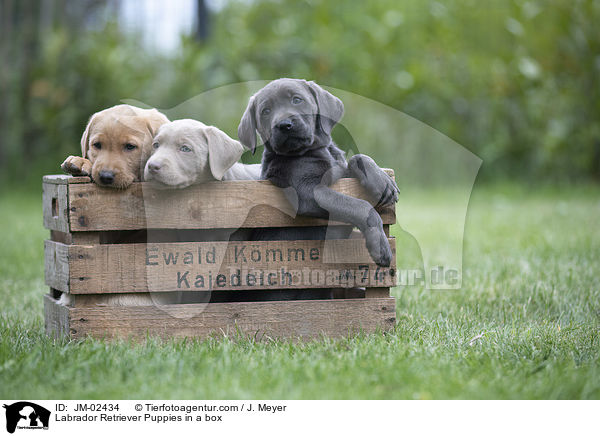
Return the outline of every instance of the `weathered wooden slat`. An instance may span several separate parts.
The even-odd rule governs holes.
[[[378,329],[385,331],[395,326],[395,300],[391,298],[343,300],[324,300],[230,303],[194,304],[138,307],[103,307],[67,308],[59,305],[51,297],[45,296],[48,334],[69,332],[73,338],[82,338],[88,335],[99,338],[129,337],[143,339],[147,335],[165,338],[200,337],[238,333],[259,339],[268,337],[291,338],[312,338],[323,334],[329,336],[347,336],[360,331],[371,333]]]
[[[72,184],[91,183],[91,179],[87,176],[81,177],[75,177],[70,175],[62,174],[56,175],[49,175],[43,176],[43,183],[54,184],[59,184],[63,185]]]
[[[57,302],[52,296],[46,294],[44,297],[44,308],[45,330],[47,335],[55,337],[65,336],[70,334],[70,318],[69,308],[59,304]]]
[[[295,212],[284,196],[283,191],[267,181],[230,181],[226,182],[213,182],[194,186],[181,190],[166,190],[154,189],[147,183],[135,183],[126,190],[118,190],[99,187],[92,183],[76,184],[69,184],[69,219],[71,231],[133,230],[147,228],[190,229],[278,227],[327,225],[327,221],[303,217],[295,217]],[[356,179],[342,179],[331,187],[350,196],[371,200],[368,194]],[[385,224],[395,224],[395,207],[386,207],[379,210]]]
[[[63,232],[68,232],[70,228],[69,223],[68,198],[68,192],[67,185],[61,184],[56,184],[44,183],[42,196],[43,220],[44,226],[48,229]]]
[[[63,291],[69,290],[70,271],[69,256],[69,246],[64,244],[46,240],[44,244],[45,274],[45,283],[52,288]]]
[[[396,281],[395,266],[395,238],[389,238],[394,255],[391,268],[380,268],[372,262],[363,239],[352,239],[344,240],[195,242],[131,244],[67,245],[52,241],[46,241],[46,280],[49,285],[64,292],[79,294],[178,291],[246,290],[321,288],[364,286],[379,287],[394,286]]]

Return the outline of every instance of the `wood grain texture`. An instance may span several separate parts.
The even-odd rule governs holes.
[[[68,198],[68,192],[67,185],[61,184],[44,183],[43,186],[42,199],[43,219],[44,227],[51,230],[66,232],[70,231],[69,223]]]
[[[58,304],[56,300],[50,295],[46,294],[44,297],[44,308],[45,330],[46,334],[50,336],[57,337],[65,336],[70,334],[70,317],[69,308]]]
[[[263,338],[313,338],[322,335],[337,337],[350,335],[361,331],[372,333],[379,329],[383,331],[393,328],[395,324],[395,302],[394,298],[341,300],[282,301],[272,302],[194,304],[141,307],[119,307],[67,308],[59,305],[50,296],[45,297],[45,306],[50,334],[70,332],[72,338],[83,338],[89,335],[98,338],[133,338],[142,339],[149,335],[163,338],[204,337],[212,335],[233,335],[237,332],[250,337]],[[68,317],[63,316],[66,309]]]
[[[70,275],[69,254],[69,246],[64,244],[46,240],[48,241],[44,241],[44,263],[45,283],[52,288],[66,292],[69,288]]]
[[[92,183],[69,184],[69,219],[71,231],[88,231],[131,230],[149,228],[188,229],[203,229],[218,228],[306,226],[327,225],[327,221],[304,217],[295,217],[294,209],[285,198],[282,190],[267,181],[229,181],[225,182],[213,182],[194,186],[181,190],[156,190],[146,183],[135,183],[126,190],[118,190],[99,187]],[[371,201],[368,194],[356,179],[342,179],[331,187],[345,194]],[[386,207],[379,210],[385,224],[395,224],[395,207]]]
[[[46,241],[46,281],[48,285],[64,292],[80,294],[179,291],[246,290],[321,288],[364,286],[389,287],[396,283],[395,260],[395,239],[390,237],[389,241],[394,255],[391,268],[381,268],[373,263],[366,249],[364,239],[295,241],[254,241],[159,243],[135,244],[66,245],[58,242]]]
[[[91,178],[87,177],[88,176],[79,177],[63,174],[56,175],[49,175],[43,176],[43,183],[54,184],[61,184],[65,185],[69,184],[92,183]]]

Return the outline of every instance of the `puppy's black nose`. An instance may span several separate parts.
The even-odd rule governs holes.
[[[293,124],[292,120],[288,118],[281,121],[277,124],[277,128],[283,131],[288,131],[292,129],[293,125]]]
[[[151,172],[157,172],[160,170],[161,166],[161,165],[157,163],[151,162],[152,163],[148,163],[148,167]]]
[[[111,185],[114,181],[114,172],[105,170],[103,170],[99,172],[99,178],[101,183],[107,185]]]

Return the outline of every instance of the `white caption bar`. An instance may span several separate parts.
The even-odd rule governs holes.
[[[191,434],[256,434],[265,435],[322,434],[367,435],[383,431],[392,431],[396,434],[419,434],[504,435],[508,433],[525,434],[584,434],[592,427],[599,404],[593,401],[582,402],[470,401],[433,401],[429,402],[401,401],[223,401],[204,400],[184,401],[79,401],[7,400],[2,402],[5,407],[2,414],[0,434],[29,435],[78,435],[137,434],[141,431],[164,432],[180,435]]]

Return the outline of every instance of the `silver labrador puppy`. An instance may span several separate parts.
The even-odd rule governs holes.
[[[153,142],[154,152],[146,164],[144,171],[144,179],[155,184],[160,187],[171,188],[184,188],[193,184],[204,183],[217,180],[256,180],[260,178],[261,164],[247,165],[237,162],[245,150],[241,144],[214,126],[208,126],[198,121],[190,119],[181,119],[162,125],[158,130]]]

